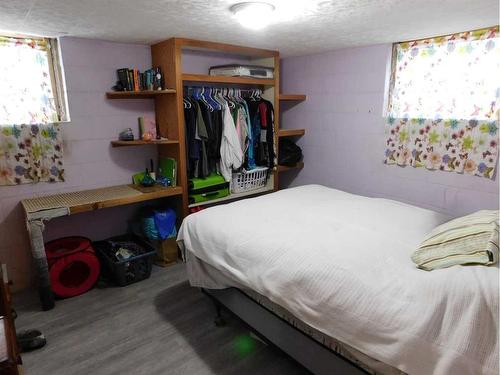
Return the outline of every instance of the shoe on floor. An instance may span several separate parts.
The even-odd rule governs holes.
[[[19,348],[21,352],[27,352],[35,350],[41,348],[46,345],[46,339],[44,335],[39,330],[33,329],[25,330],[17,333],[17,340]]]

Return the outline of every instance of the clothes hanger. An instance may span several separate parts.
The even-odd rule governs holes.
[[[190,87],[186,87],[186,94],[187,95],[183,96],[183,100],[184,108],[186,109],[190,109],[192,107],[191,103],[188,99],[188,98],[190,95]]]
[[[220,109],[220,104],[215,100],[213,95],[214,93],[214,88],[212,87],[207,90],[206,95],[207,100],[210,102],[213,109],[213,110],[218,109]]]
[[[225,103],[224,102],[221,98],[219,94],[220,90],[218,88],[214,88],[213,91],[213,98],[218,104],[218,110],[222,110],[223,107]]]
[[[228,96],[229,102],[228,100],[230,107],[234,109],[235,108],[235,104],[232,98],[232,90],[234,89],[230,88],[228,90]]]
[[[214,110],[211,104],[207,99],[205,94],[206,92],[206,88],[204,87],[202,87],[200,97],[202,102],[205,103],[211,113]]]

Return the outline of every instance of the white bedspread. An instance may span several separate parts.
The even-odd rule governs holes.
[[[189,216],[183,222],[178,238],[187,250],[241,284],[256,291],[285,308],[307,324],[379,360],[411,374],[499,374],[498,320],[499,266],[460,266],[428,272],[415,268],[409,256],[429,231],[448,219],[435,212],[389,200],[362,197],[317,185],[308,185],[208,209]]]

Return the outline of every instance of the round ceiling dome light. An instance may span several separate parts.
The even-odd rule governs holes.
[[[257,30],[262,29],[271,23],[272,17],[275,7],[271,4],[264,2],[242,2],[231,6],[230,10],[234,15],[241,25],[247,28]]]

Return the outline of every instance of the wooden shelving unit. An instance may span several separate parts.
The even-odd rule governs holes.
[[[261,49],[182,38],[172,38],[151,46],[152,56],[152,65],[161,68],[165,79],[165,85],[171,89],[159,91],[123,92],[106,92],[107,99],[118,99],[153,98],[155,104],[156,120],[161,137],[167,138],[169,141],[112,141],[111,146],[116,147],[125,147],[156,144],[158,149],[158,157],[170,157],[177,160],[177,186],[174,193],[179,197],[178,204],[178,216],[182,219],[189,211],[188,193],[188,185],[183,101],[183,87],[189,85],[236,85],[240,87],[260,87],[263,91],[263,97],[273,103],[275,113],[280,113],[280,102],[299,102],[306,99],[306,95],[290,94],[280,94],[278,89],[280,85],[280,56],[278,51]],[[229,54],[243,56],[256,65],[265,65],[274,68],[274,79],[265,79],[242,77],[213,76],[182,71],[182,59],[184,50],[207,51],[212,54],[219,53],[225,57]],[[203,203],[198,205],[211,205],[215,204],[271,192],[278,189],[279,172],[303,167],[303,163],[299,163],[295,168],[277,166],[269,178],[267,185],[261,189],[239,194],[233,194],[220,200]],[[279,137],[292,136],[301,136],[305,134],[305,129],[280,129],[280,116],[275,116],[275,125],[276,142],[279,153],[278,141]]]
[[[279,100],[282,101],[296,102],[305,101],[306,99],[306,95],[298,94],[280,94]]]
[[[163,145],[174,144],[174,145],[179,143],[179,141],[175,140],[159,140],[145,141],[141,140],[125,141],[117,140],[115,141],[111,141],[112,148],[113,147],[128,147],[132,146],[153,145]]]
[[[174,95],[155,97],[156,120],[162,137],[179,140],[177,147],[158,145],[159,157],[167,156],[175,158],[178,162],[178,184],[183,190],[181,203],[184,215],[188,215],[188,208],[194,206],[188,204],[188,185],[186,161],[183,97],[183,90],[184,86],[214,85],[218,86],[258,87],[264,91],[263,97],[272,102],[277,114],[279,110],[279,93],[277,89],[279,85],[279,52],[262,49],[181,38],[173,38],[156,44],[151,47],[152,55],[152,65],[161,67],[165,78],[165,84],[177,91]],[[212,55],[219,53],[224,57],[228,55],[238,55],[249,59],[257,65],[266,65],[274,68],[275,78],[271,79],[264,79],[240,77],[213,76],[182,71],[183,50],[207,51]],[[237,194],[232,194],[228,197],[203,203],[197,205],[211,205],[266,193],[277,190],[278,173],[277,169],[270,177],[266,187],[254,191]],[[276,142],[279,126],[279,116],[276,116],[275,124]]]
[[[196,82],[209,83],[232,84],[243,85],[266,86],[275,86],[275,80],[273,79],[252,78],[244,77],[215,76],[196,74],[182,74],[182,80],[186,82]]]
[[[304,166],[304,162],[300,162],[293,166],[289,166],[279,165],[278,168],[278,172],[284,172],[292,170],[298,170],[303,168]]]
[[[171,95],[176,93],[176,89],[164,89],[166,90],[146,91],[127,91],[119,92],[121,91],[111,92],[107,92],[105,96],[109,99],[129,99],[148,98],[152,98],[165,95]]]
[[[305,133],[305,129],[280,129],[278,135],[280,137],[296,137],[303,136]]]

